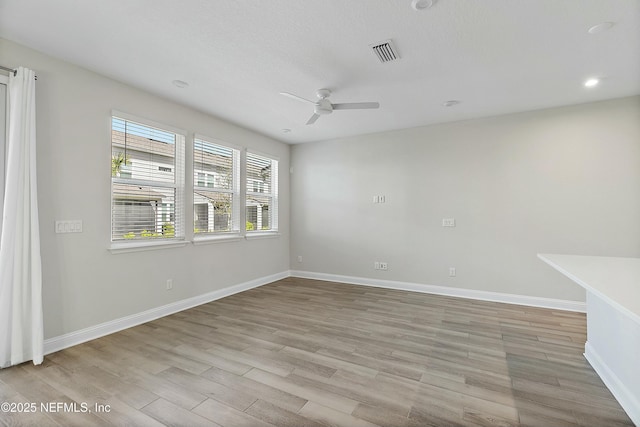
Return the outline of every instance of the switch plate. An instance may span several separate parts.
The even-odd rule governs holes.
[[[171,279],[167,279],[166,284],[166,288],[167,290],[171,290],[173,287],[173,280]]]
[[[55,231],[57,234],[66,233],[81,233],[83,228],[82,220],[63,220],[59,221],[55,221]]]
[[[388,268],[387,262],[380,262],[380,270],[387,270]]]
[[[450,267],[449,270],[449,277],[455,277],[456,275],[456,268],[454,267]]]
[[[300,254],[297,258],[298,262],[301,263],[303,262],[303,258]]]
[[[442,221],[442,226],[445,227],[455,227],[455,219],[453,218],[443,218]]]

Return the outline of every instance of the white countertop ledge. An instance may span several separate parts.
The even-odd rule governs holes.
[[[640,258],[607,257],[555,254],[538,254],[539,258],[590,292],[597,295],[622,312],[633,318],[636,322],[640,323]]]

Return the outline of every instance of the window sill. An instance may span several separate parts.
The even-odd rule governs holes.
[[[280,237],[281,234],[277,231],[258,231],[256,232],[247,232],[247,233],[245,237],[247,240],[262,239],[267,238],[276,238]]]
[[[240,241],[244,239],[240,234],[231,234],[229,235],[209,235],[202,237],[194,237],[192,244],[197,246],[202,245],[221,243]]]
[[[146,251],[164,249],[179,247],[184,247],[187,243],[185,240],[173,241],[164,240],[166,241],[142,241],[138,242],[116,243],[112,243],[108,249],[112,254],[116,254]]]

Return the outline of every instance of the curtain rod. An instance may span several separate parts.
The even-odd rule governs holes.
[[[15,77],[17,74],[17,69],[15,69],[7,67],[0,65],[0,69],[12,73]],[[37,79],[37,75],[34,77],[36,81]]]
[[[12,72],[14,73],[14,77],[17,73],[17,70],[12,68],[5,67],[0,65],[0,69],[4,70],[8,72]]]

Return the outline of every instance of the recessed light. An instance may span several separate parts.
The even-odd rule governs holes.
[[[600,81],[598,78],[589,78],[584,82],[584,86],[589,88],[594,87],[598,85]]]
[[[412,0],[411,5],[412,8],[417,11],[427,9],[433,6],[436,0]]]
[[[444,102],[442,105],[446,107],[451,107],[460,104],[461,101],[457,100],[451,100]]]
[[[614,22],[605,22],[595,25],[588,29],[588,33],[591,34],[595,34],[606,31],[612,28],[615,24]]]
[[[181,80],[174,80],[172,81],[173,85],[174,85],[179,88],[185,88],[189,86],[190,85],[186,82]]]

